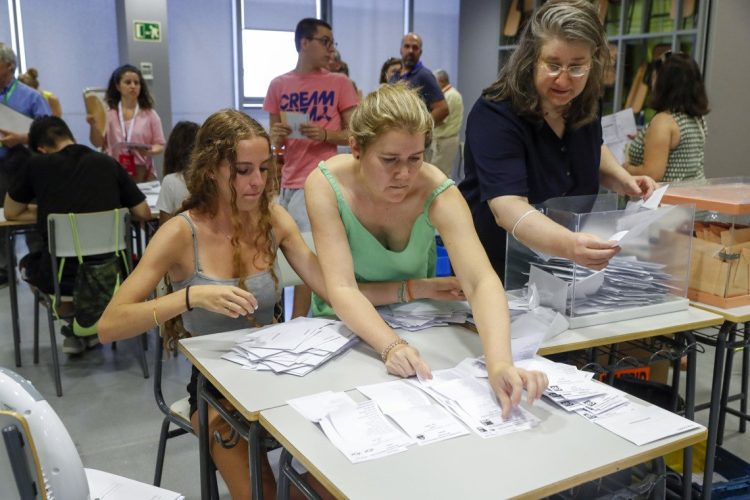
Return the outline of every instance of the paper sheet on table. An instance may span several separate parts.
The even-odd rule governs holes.
[[[301,112],[283,111],[281,113],[281,121],[292,129],[291,133],[287,137],[291,139],[305,139],[305,136],[301,133],[300,128],[301,125],[309,122],[309,118],[307,114]]]
[[[603,139],[604,144],[610,149],[620,164],[624,163],[625,157],[625,147],[630,141],[629,135],[636,135],[637,129],[632,108],[628,108],[613,114],[603,116],[601,120]]]
[[[27,134],[33,120],[32,118],[21,113],[1,102],[0,103],[0,129],[19,134]],[[2,132],[0,132],[0,140],[2,136]]]
[[[413,385],[402,380],[387,382],[357,387],[361,393],[377,403],[382,412],[392,418],[419,446],[464,435],[469,433],[464,426],[441,406],[432,403],[431,399],[422,391]]]
[[[288,404],[309,420],[313,422],[318,422],[327,415],[335,411],[356,407],[356,402],[344,392],[325,391],[320,393],[293,399],[287,401]]]
[[[630,411],[618,413],[612,416],[599,418],[593,422],[639,446],[667,437],[700,428],[700,424],[689,420],[653,405],[647,406],[631,403]]]
[[[155,209],[158,199],[161,187],[160,182],[157,180],[154,181],[139,183],[137,185],[139,189],[146,197],[146,201],[150,208]]]
[[[522,314],[512,320],[511,327],[511,336],[513,340],[530,337],[541,336],[541,340],[548,340],[561,333],[569,328],[569,323],[567,319],[557,311],[546,307],[537,307],[537,308]],[[516,351],[514,345],[514,359],[516,359]]]

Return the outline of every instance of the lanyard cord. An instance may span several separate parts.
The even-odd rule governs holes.
[[[4,104],[8,104],[8,102],[16,89],[18,81],[16,78],[11,85],[9,89],[4,95]]]
[[[139,109],[139,104],[137,103],[134,111],[132,119],[127,131],[125,129],[124,117],[122,107],[122,100],[118,104],[118,115],[122,132],[126,143],[131,141],[132,134],[137,113],[138,113]]]

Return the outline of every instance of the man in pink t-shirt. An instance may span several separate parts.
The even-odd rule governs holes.
[[[331,26],[322,20],[306,18],[298,22],[295,32],[295,44],[298,54],[296,69],[277,77],[271,82],[262,108],[270,114],[271,137],[274,148],[285,146],[285,159],[283,167],[279,203],[289,211],[303,233],[311,230],[305,206],[303,186],[308,175],[322,161],[334,156],[337,151],[337,145],[348,145],[348,122],[354,107],[358,102],[358,96],[352,84],[345,75],[328,71],[328,61],[335,47]],[[310,289],[296,286],[293,316],[306,315],[310,305]],[[298,128],[304,138],[289,138],[292,129],[283,118],[284,112],[297,112],[307,114],[307,121]]]

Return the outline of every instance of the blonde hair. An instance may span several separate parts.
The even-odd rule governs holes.
[[[359,147],[364,150],[384,133],[393,130],[404,130],[414,134],[424,134],[426,147],[430,143],[433,127],[433,119],[424,102],[416,91],[404,82],[382,85],[376,90],[368,94],[355,109],[350,120],[349,132]]]
[[[34,68],[29,68],[27,71],[19,76],[17,79],[26,85],[35,89],[39,89],[38,71]]]
[[[229,181],[232,230],[230,241],[233,248],[233,274],[238,277],[237,287],[246,290],[245,279],[247,275],[247,270],[241,254],[240,240],[242,235],[249,233],[254,236],[253,242],[257,252],[254,260],[258,268],[269,267],[276,289],[279,285],[273,266],[276,256],[272,234],[271,215],[270,209],[273,196],[276,191],[275,180],[275,164],[271,163],[264,191],[259,203],[260,216],[256,227],[243,226],[237,204],[237,194],[234,184],[237,173],[236,164],[237,148],[240,141],[249,139],[262,138],[267,141],[270,155],[270,137],[259,123],[242,112],[230,109],[225,109],[214,113],[205,121],[198,131],[189,165],[183,175],[190,195],[182,205],[181,211],[191,210],[214,217],[218,211],[219,195],[215,172],[221,162],[226,160],[230,166],[230,174]],[[177,328],[165,331],[164,338],[165,349],[169,351],[174,349],[177,340],[190,334]]]

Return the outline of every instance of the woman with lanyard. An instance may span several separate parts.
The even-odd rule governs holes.
[[[129,174],[138,182],[156,179],[152,157],[163,152],[165,141],[160,118],[153,108],[153,101],[139,69],[131,65],[123,65],[114,71],[109,81],[105,99],[109,107],[104,135],[96,128],[93,115],[87,115],[87,121],[90,126],[90,140],[96,147],[103,147],[105,152],[119,161]]]

